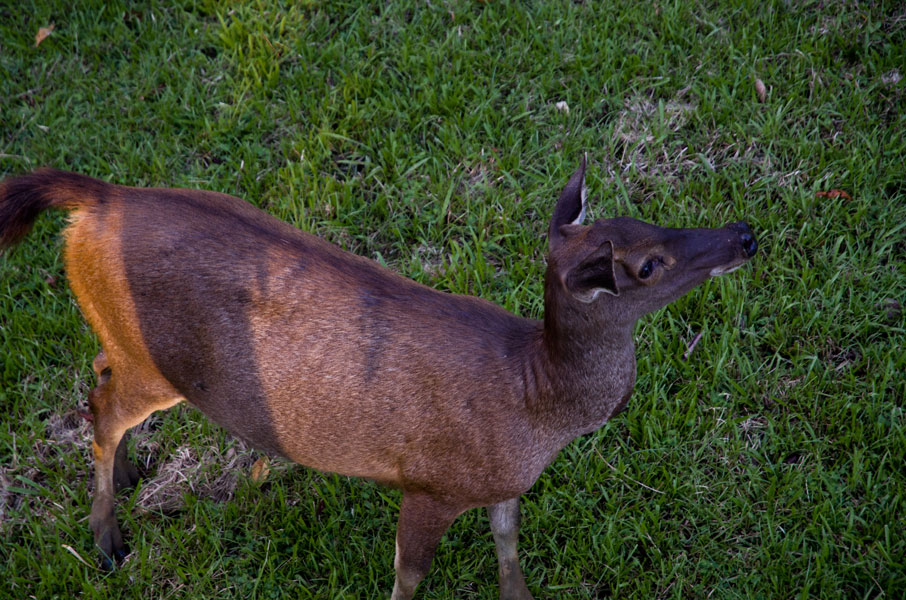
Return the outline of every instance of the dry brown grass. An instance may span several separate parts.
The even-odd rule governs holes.
[[[743,166],[753,174],[747,184],[751,185],[765,179],[779,187],[788,187],[808,181],[808,166],[801,160],[793,165],[786,165],[766,151],[760,141],[743,141],[724,131],[712,130],[702,141],[701,128],[689,125],[697,106],[684,89],[679,91],[671,100],[657,102],[644,95],[638,95],[627,98],[622,109],[616,117],[611,140],[616,151],[613,156],[603,155],[604,181],[624,187],[630,200],[637,203],[651,200],[658,192],[659,188],[676,188],[696,170],[719,172],[733,166]]]
[[[222,502],[232,499],[237,485],[256,461],[257,455],[241,440],[231,440],[225,452],[219,444],[212,443],[200,450],[183,444],[163,457],[160,442],[155,439],[146,422],[134,431],[130,440],[131,454],[143,475],[136,504],[141,510],[166,513],[176,512],[184,507],[186,494]],[[43,470],[48,465],[61,461],[64,456],[77,455],[74,488],[89,480],[93,489],[92,427],[84,412],[72,410],[65,413],[52,415],[45,421],[45,437],[22,441],[39,460],[27,463],[18,460],[18,452],[14,452],[10,461],[0,465],[0,530],[11,520],[10,513],[25,511],[49,521],[61,506],[51,500],[55,495],[43,493],[45,481]]]
[[[217,445],[211,444],[199,450],[188,446],[181,446],[156,467],[152,475],[144,479],[138,494],[137,505],[141,510],[166,513],[180,511],[184,506],[186,493],[197,497],[210,499],[220,502],[232,499],[238,482],[246,476],[257,457],[242,441],[237,440],[224,453]],[[139,445],[138,452],[143,451]]]

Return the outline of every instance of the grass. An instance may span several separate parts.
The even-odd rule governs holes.
[[[0,176],[47,165],[79,171],[122,184],[200,187],[238,195],[287,221],[439,289],[483,296],[525,316],[540,317],[546,222],[561,187],[586,150],[593,217],[624,214],[671,226],[711,226],[744,218],[757,230],[763,249],[750,267],[706,284],[637,327],[640,378],[626,413],[568,446],[525,498],[521,556],[529,586],[538,598],[899,598],[906,587],[906,463],[904,290],[906,286],[906,14],[896,2],[601,3],[597,2],[265,2],[47,2],[0,6]],[[276,461],[263,484],[248,475],[257,456],[187,407],[154,416],[134,435],[132,451],[146,478],[136,491],[121,495],[117,512],[133,553],[121,569],[100,572],[87,520],[90,503],[90,428],[78,415],[93,384],[90,362],[98,348],[67,288],[60,258],[62,215],[42,216],[31,236],[0,259],[0,596],[34,598],[372,598],[390,593],[397,491]],[[496,598],[496,564],[485,515],[472,510],[447,532],[420,598]],[[55,31],[35,48],[37,29],[52,23]],[[766,102],[758,101],[755,78],[767,85]],[[696,334],[702,337],[687,361],[682,357]]]

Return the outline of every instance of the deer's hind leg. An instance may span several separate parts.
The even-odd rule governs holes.
[[[134,466],[127,460],[125,435],[128,429],[142,422],[154,411],[170,407],[183,399],[166,382],[158,378],[149,380],[130,376],[129,370],[124,369],[125,374],[108,363],[106,354],[102,351],[95,359],[93,366],[98,376],[98,385],[89,393],[89,404],[93,416],[94,430],[95,489],[89,521],[96,542],[102,553],[101,565],[105,568],[111,568],[115,561],[121,561],[127,553],[114,511],[114,495],[117,490],[132,485],[138,481],[138,474]]]
[[[116,450],[114,458],[113,475],[114,491],[118,492],[124,489],[134,487],[140,479],[139,473],[133,464],[127,458],[127,446],[128,430],[122,436]],[[105,352],[101,350],[95,358],[92,365],[97,377],[99,388],[110,379],[111,371]]]

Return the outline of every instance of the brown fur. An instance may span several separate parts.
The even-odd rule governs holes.
[[[0,241],[7,245],[22,237],[40,210],[56,206],[71,210],[72,224],[66,229],[65,263],[72,288],[103,349],[94,364],[100,383],[91,393],[98,484],[90,520],[98,544],[109,561],[125,552],[113,509],[113,490],[134,481],[135,471],[125,458],[124,433],[153,412],[186,399],[228,430],[255,445],[317,469],[374,479],[404,490],[398,533],[394,600],[409,599],[429,567],[438,539],[457,515],[470,508],[488,505],[499,555],[502,598],[530,598],[515,554],[519,519],[518,500],[565,444],[578,435],[595,430],[627,403],[636,377],[632,327],[637,318],[675,299],[719,269],[740,265],[755,252],[754,238],[742,223],[715,230],[672,230],[629,219],[602,220],[582,226],[585,161],[562,193],[551,224],[544,321],[523,320],[482,299],[437,292],[289,226],[231,196],[196,190],[126,188],[61,171],[45,170],[4,182],[0,188]],[[639,277],[642,264],[659,258],[651,277]]]

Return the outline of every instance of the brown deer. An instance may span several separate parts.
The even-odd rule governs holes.
[[[46,169],[6,180],[0,187],[0,249],[23,237],[41,209],[60,208],[72,211],[64,251],[68,278],[82,311],[100,339],[102,350],[93,363],[99,381],[88,397],[93,416],[96,477],[90,524],[107,567],[126,553],[114,511],[114,490],[137,482],[137,472],[126,458],[124,433],[154,412],[187,401],[251,445],[316,469],[372,479],[403,490],[397,533],[393,600],[408,600],[427,572],[441,536],[459,514],[473,507],[487,507],[498,557],[501,599],[531,599],[518,561],[519,498],[569,441],[597,429],[627,404],[637,375],[632,328],[639,317],[671,302],[710,277],[736,269],[754,255],[758,246],[749,226],[740,222],[716,229],[669,229],[626,218],[602,219],[585,226],[585,159],[561,193],[550,224],[543,321],[523,319],[481,298],[438,292],[288,225],[232,196],[199,190],[125,188],[73,173]]]

